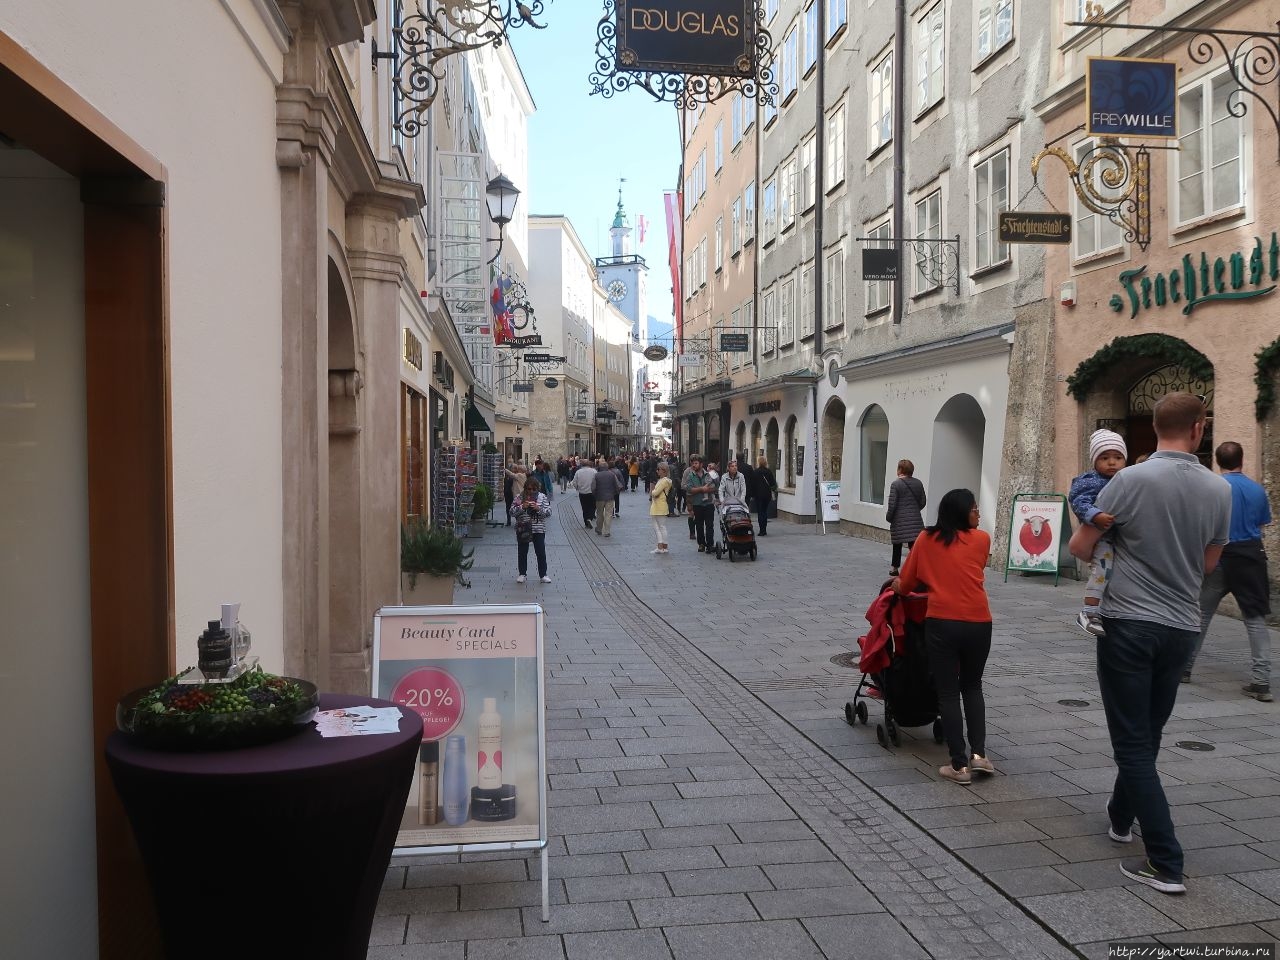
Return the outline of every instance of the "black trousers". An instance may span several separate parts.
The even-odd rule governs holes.
[[[595,519],[596,513],[596,502],[593,494],[580,494],[579,495],[584,523],[588,523]]]
[[[942,724],[953,767],[958,770],[968,765],[970,752],[985,755],[985,705],[982,687],[982,676],[991,646],[992,622],[974,622],[926,618],[925,627],[928,658],[938,697]],[[970,750],[966,750],[964,733],[967,726]]]
[[[903,541],[905,542],[894,542],[892,545],[892,554],[891,567],[895,569],[900,568],[903,549],[905,546],[909,555],[912,543]]]
[[[715,515],[715,508],[713,504],[706,504],[693,506],[693,522],[694,530],[699,546],[704,546],[708,548],[714,548],[715,541],[713,524]]]

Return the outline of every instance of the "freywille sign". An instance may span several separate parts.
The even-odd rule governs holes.
[[[1089,57],[1088,61],[1086,89],[1087,115],[1087,133],[1096,136],[1160,138],[1177,138],[1177,64],[1172,61],[1132,58]]]
[[[1060,213],[1037,213],[1013,211],[999,213],[998,224],[999,240],[1004,243],[1068,244],[1071,240],[1072,219],[1070,214]]]
[[[1267,245],[1258,237],[1252,250],[1247,253],[1238,250],[1226,258],[1218,257],[1211,262],[1206,253],[1201,252],[1197,261],[1191,254],[1184,255],[1180,264],[1163,273],[1146,276],[1147,265],[1119,273],[1119,280],[1124,290],[1124,296],[1118,293],[1111,296],[1109,306],[1114,312],[1121,312],[1128,303],[1131,319],[1136,317],[1140,310],[1162,307],[1169,303],[1183,303],[1182,314],[1189,315],[1198,307],[1208,302],[1252,299],[1273,293],[1280,278],[1280,236],[1274,230]],[[1271,280],[1270,286],[1262,286],[1266,280]]]
[[[679,72],[706,75],[752,77],[755,71],[756,0],[616,0],[616,69],[629,72]]]

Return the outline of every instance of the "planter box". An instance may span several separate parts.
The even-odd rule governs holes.
[[[468,538],[483,538],[486,527],[486,517],[479,518],[473,518],[470,524],[468,532]]]
[[[410,606],[441,605],[449,605],[453,603],[454,589],[456,581],[456,576],[439,577],[418,573],[414,587],[410,587],[409,576],[402,573],[402,604]]]

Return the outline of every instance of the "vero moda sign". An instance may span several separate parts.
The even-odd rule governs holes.
[[[684,74],[751,77],[755,74],[756,0],[616,0],[616,66],[618,70],[633,72],[664,72]]]
[[[1177,135],[1177,64],[1172,61],[1134,58],[1089,57],[1087,73],[1087,132],[1092,136],[1135,137],[1155,139],[1175,139]]]

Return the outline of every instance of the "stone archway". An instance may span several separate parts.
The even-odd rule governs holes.
[[[769,465],[774,471],[780,485],[789,486],[794,482],[789,476],[783,473],[781,459],[780,434],[778,421],[776,417],[770,417],[765,433],[765,452]]]
[[[739,422],[735,432],[734,448],[730,455],[736,459],[740,458],[749,462],[749,452],[746,446],[746,427],[745,422]]]
[[[859,419],[859,439],[858,498],[862,503],[884,504],[888,469],[887,454],[889,442],[890,423],[884,410],[877,404],[870,404]]]
[[[845,435],[846,406],[839,398],[832,398],[827,404],[823,412],[821,423],[821,438],[823,461],[820,473],[823,478],[833,480],[840,480],[842,470],[842,457]]]
[[[724,466],[721,448],[721,420],[718,410],[705,414],[706,448],[704,454],[707,460],[717,462],[722,467]]]
[[[982,469],[986,422],[985,415],[977,401],[969,394],[957,394],[946,402],[935,416],[930,466],[928,508],[930,520],[936,516],[936,505],[947,491],[959,488],[970,489],[978,501],[982,503]]]
[[[757,419],[752,422],[750,437],[750,461],[752,466],[757,466],[759,456],[766,455],[765,449],[762,444],[762,433],[760,421]],[[769,465],[772,466],[772,460]]]

